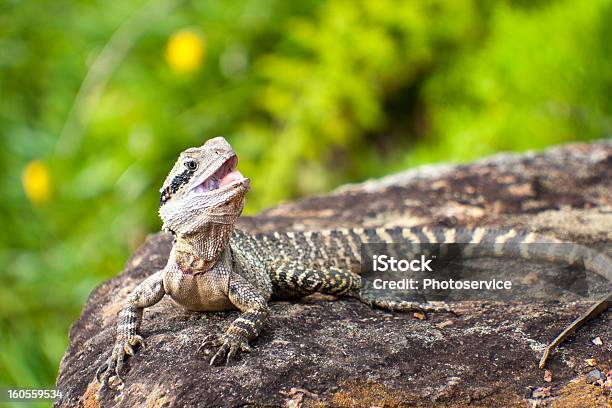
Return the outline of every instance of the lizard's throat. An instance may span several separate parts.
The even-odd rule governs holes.
[[[192,235],[204,233],[209,229],[209,225],[219,224],[233,227],[236,220],[241,214],[244,204],[244,193],[239,192],[233,198],[217,206],[209,207],[202,204],[203,197],[188,197],[178,201],[170,202],[159,209],[160,215],[164,223],[163,228],[174,232],[179,235]]]
[[[207,207],[203,201],[205,197],[195,196],[169,202],[159,209],[160,215],[164,223],[164,229],[172,231],[175,235],[176,239],[173,250],[176,256],[176,261],[183,273],[194,274],[210,270],[218,260],[229,241],[236,220],[243,210],[245,190],[236,192],[232,198],[213,207]]]
[[[203,227],[197,234],[187,235],[179,235],[173,247],[173,251],[175,254],[175,261],[183,273],[190,274],[195,274],[205,272],[211,269],[219,259],[223,251],[228,244],[233,229],[233,225],[210,223]]]
[[[195,195],[171,200],[159,209],[160,216],[164,222],[164,229],[172,231],[176,238],[173,251],[176,257],[176,261],[183,273],[194,274],[205,272],[211,269],[218,260],[228,243],[236,220],[241,214],[247,189],[238,187],[219,196]]]

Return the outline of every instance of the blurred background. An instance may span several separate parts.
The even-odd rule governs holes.
[[[240,170],[253,179],[245,213],[251,214],[281,201],[327,191],[341,184],[381,176],[423,163],[468,160],[503,150],[520,151],[568,141],[609,138],[612,134],[612,1],[482,0],[440,1],[362,0],[245,0],[180,1],[176,0],[72,1],[0,0],[0,188],[0,370],[0,386],[52,387],[70,328],[92,288],[119,272],[130,253],[161,225],[157,215],[159,188],[179,152],[187,147],[202,145],[209,136],[225,135],[240,155]]]

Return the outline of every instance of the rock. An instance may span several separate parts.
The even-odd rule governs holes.
[[[544,381],[549,382],[549,383],[552,382],[553,378],[552,372],[549,370],[545,370],[544,375]]]
[[[396,314],[371,308],[350,299],[333,300],[316,296],[300,301],[272,303],[271,316],[260,337],[252,343],[253,353],[245,354],[228,367],[211,367],[196,349],[207,334],[223,330],[239,313],[196,313],[183,310],[166,298],[145,312],[141,333],[148,345],[127,363],[122,391],[100,390],[93,374],[110,353],[114,337],[117,314],[129,292],[146,277],[164,266],[171,247],[171,237],[161,233],[150,236],[117,276],[97,287],[90,295],[77,322],[71,328],[69,346],[60,366],[56,384],[63,396],[54,402],[54,407],[193,407],[288,404],[349,406],[432,405],[463,406],[467,404],[505,406],[530,405],[525,391],[542,385],[543,372],[536,367],[543,346],[591,304],[568,293],[569,302],[522,302],[468,301],[455,304],[459,317],[432,315],[425,320],[414,319],[411,314]],[[296,230],[364,226],[492,226],[528,228],[604,250],[612,235],[612,142],[567,145],[536,153],[498,155],[472,164],[426,166],[380,179],[343,187],[329,194],[290,202],[241,219],[238,227],[251,231]],[[550,358],[549,366],[555,373],[555,386],[564,387],[579,374],[575,363],[590,358],[608,362],[612,348],[609,342],[594,348],[591,338],[610,335],[612,315],[608,312],[583,327]],[[506,260],[490,260],[486,265],[502,274],[510,270]],[[573,385],[567,393],[578,400],[589,390]],[[549,270],[561,275],[568,270],[564,266],[546,265]],[[605,289],[606,283],[595,282],[589,290]],[[557,388],[551,389],[553,399]]]
[[[550,396],[551,396],[551,387],[542,387],[535,389],[532,393],[532,398],[540,399],[541,398],[546,398]]]
[[[596,382],[600,380],[604,381],[606,378],[599,370],[595,369],[586,374],[586,382],[590,384]]]
[[[454,324],[454,321],[449,319],[447,320],[446,320],[435,325],[439,328],[443,328],[451,326]]]

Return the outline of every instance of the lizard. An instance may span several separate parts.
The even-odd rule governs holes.
[[[227,364],[239,353],[252,351],[249,342],[258,336],[270,313],[268,303],[275,299],[296,299],[316,292],[338,296],[352,297],[373,307],[394,311],[453,312],[448,303],[437,301],[422,302],[385,300],[364,294],[364,283],[360,271],[360,246],[365,243],[399,242],[404,243],[469,243],[471,256],[512,256],[581,265],[612,282],[612,262],[606,255],[573,243],[570,251],[560,251],[559,247],[527,245],[538,242],[562,242],[554,238],[515,229],[417,227],[405,228],[362,228],[249,234],[233,226],[243,210],[246,195],[250,189],[250,180],[236,170],[238,159],[234,150],[222,136],[206,140],[204,146],[183,150],[161,187],[159,214],[163,222],[163,229],[173,234],[173,244],[166,266],[148,277],[131,292],[119,314],[115,342],[110,355],[96,371],[96,379],[104,384],[122,384],[121,375],[128,357],[134,356],[136,346],[144,347],[144,340],[139,334],[144,309],[158,303],[166,294],[185,309],[202,312],[239,309],[241,313],[224,332],[210,334],[203,339],[198,351],[215,351],[210,360],[210,365]],[[611,291],[574,321],[547,346],[540,362],[540,368],[544,367],[550,351],[588,320],[608,309],[612,300]]]

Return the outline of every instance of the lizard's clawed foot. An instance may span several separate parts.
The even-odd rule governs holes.
[[[141,336],[137,335],[133,335],[129,339],[117,341],[109,358],[100,366],[96,372],[96,380],[103,385],[107,384],[114,388],[119,388],[123,383],[120,374],[125,363],[126,358],[135,354],[134,347],[137,346],[144,348],[144,342]]]
[[[220,334],[212,334],[206,337],[198,350],[198,352],[216,347],[220,347],[219,348],[210,361],[210,365],[216,365],[223,362],[225,359],[225,365],[228,365],[230,360],[234,357],[239,350],[250,353],[251,349],[246,338],[237,334],[225,333]]]

